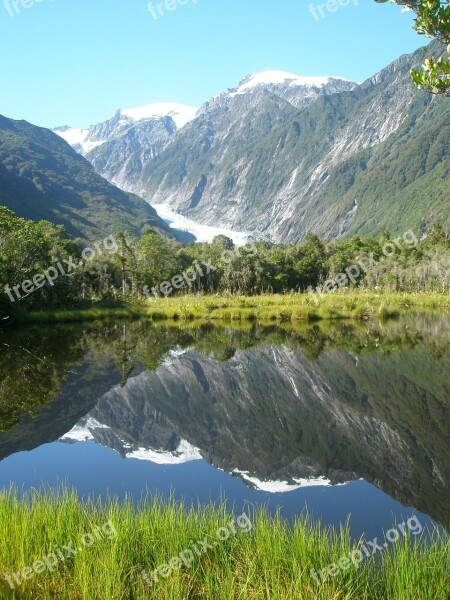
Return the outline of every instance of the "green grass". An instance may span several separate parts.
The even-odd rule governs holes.
[[[313,297],[307,294],[265,295],[252,297],[236,295],[225,296],[221,295],[214,296],[192,295],[153,299],[148,301],[149,311],[153,319],[202,319],[230,321],[257,321],[291,322],[300,321],[311,322],[321,320],[354,319],[381,319],[394,318],[411,309],[441,311],[450,309],[450,295],[401,293],[397,294],[378,294],[371,292],[336,293]]]
[[[360,320],[397,318],[400,314],[413,310],[428,311],[450,311],[450,296],[445,294],[421,293],[414,294],[408,293],[336,292],[319,297],[306,294],[267,295],[255,296],[229,295],[190,295],[151,299],[144,304],[131,304],[119,307],[97,307],[67,310],[69,309],[22,312],[18,317],[19,323],[35,323],[74,322],[105,320],[148,318],[154,320],[213,320],[231,322],[259,321],[264,322],[311,322],[323,320],[355,319]]]
[[[104,307],[100,306],[91,308],[75,309],[58,309],[38,311],[22,312],[18,315],[17,322],[30,324],[61,323],[101,321],[112,321],[122,319],[137,319],[150,316],[147,307],[136,305],[138,306],[110,307]]]
[[[35,492],[19,500],[15,489],[0,493],[0,562],[0,598],[76,600],[81,599],[110,600],[156,598],[161,599],[280,599],[383,599],[446,600],[448,591],[449,546],[447,537],[436,530],[428,542],[410,544],[409,537],[402,537],[387,550],[365,560],[357,567],[352,565],[318,586],[310,576],[310,569],[320,570],[348,555],[354,549],[347,526],[338,531],[315,524],[306,516],[299,518],[291,528],[280,517],[271,517],[264,509],[248,510],[240,522],[221,505],[212,505],[188,509],[172,500],[148,499],[135,509],[130,501],[120,503],[116,500],[79,502],[74,491],[48,491],[42,495]],[[195,557],[190,566],[183,564],[166,578],[162,577],[150,588],[141,575],[143,569],[149,574],[195,544],[206,537],[212,548]],[[53,571],[25,572],[29,579],[12,589],[5,579],[5,572],[11,576],[60,549],[66,555],[69,544],[77,551],[75,555],[59,561]],[[230,533],[227,541],[218,541],[217,531],[225,526]],[[95,537],[91,547],[82,547],[82,536],[89,533]],[[232,519],[236,534],[229,525]],[[384,539],[380,531],[379,543]]]

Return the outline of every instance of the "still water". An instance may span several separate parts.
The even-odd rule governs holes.
[[[394,523],[416,514],[422,524],[450,524],[450,378],[449,315],[416,315],[385,323],[355,324],[345,323],[280,327],[251,324],[235,327],[193,323],[185,325],[140,322],[31,328],[0,332],[0,488],[38,489],[63,483],[77,489],[78,495],[129,495],[138,500],[147,493],[173,497],[195,503],[225,500],[238,511],[242,506],[264,504],[291,520],[306,510],[324,524],[341,524],[349,517],[352,536],[379,536]]]

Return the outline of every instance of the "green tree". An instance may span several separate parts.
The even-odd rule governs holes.
[[[445,247],[450,247],[450,243],[447,237],[447,235],[443,227],[440,223],[436,222],[432,224],[432,225],[427,235],[426,240],[426,245],[429,246],[441,245]]]
[[[447,47],[447,57],[442,56],[438,58],[431,56],[424,61],[421,70],[415,69],[411,70],[411,77],[414,83],[418,88],[423,89],[435,94],[450,96],[450,0],[375,0],[379,3],[388,3],[402,5],[416,14],[413,27],[419,34],[439,41]]]
[[[215,236],[212,241],[212,245],[217,246],[223,250],[233,250],[235,246],[234,247],[234,242],[228,237],[222,234],[218,234],[220,235]]]
[[[139,285],[141,290],[145,287],[151,288],[159,285],[163,282],[170,279],[180,271],[180,267],[175,252],[170,243],[150,227],[144,233],[136,247],[136,269]]]
[[[43,273],[60,261],[71,257],[77,259],[80,255],[79,248],[68,238],[63,227],[54,225],[46,221],[34,222],[19,218],[11,211],[4,207],[0,207],[0,318],[14,314],[18,305],[30,308],[52,304],[65,304],[67,299],[77,295],[77,284],[73,276],[59,276],[52,284],[44,285],[30,293],[25,293],[21,287],[15,293],[12,288],[28,281],[31,288],[35,276]]]

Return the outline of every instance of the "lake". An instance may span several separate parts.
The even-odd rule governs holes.
[[[450,523],[450,457],[449,446],[450,412],[450,315],[417,314],[384,323],[336,322],[282,327],[257,324],[155,323],[144,321],[30,327],[0,332],[0,488],[18,487],[20,491],[64,484],[74,487],[80,495],[128,495],[137,501],[145,494],[170,495],[193,503],[225,500],[231,508],[263,504],[291,520],[307,510],[314,519],[338,526],[349,518],[352,536],[378,537],[394,523],[416,514],[423,525]]]

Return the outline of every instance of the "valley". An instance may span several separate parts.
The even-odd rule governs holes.
[[[226,0],[110,3],[106,0],[67,2],[37,2],[7,1],[0,22],[0,46],[4,51],[0,91],[0,600],[448,600],[450,496],[450,0],[330,0],[325,3]]]

